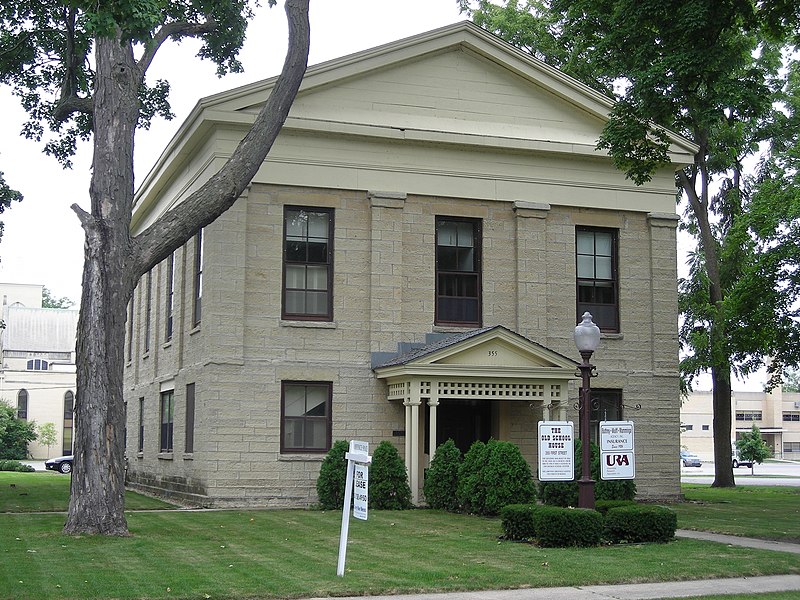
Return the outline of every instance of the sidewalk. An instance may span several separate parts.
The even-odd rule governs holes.
[[[369,600],[607,600],[650,600],[694,597],[706,595],[737,594],[745,594],[788,591],[800,591],[800,575],[780,575],[774,576],[717,580],[701,580],[676,582],[549,588],[427,594],[398,595],[390,596],[372,596]],[[365,600],[361,597],[341,597],[336,600]],[[324,600],[319,598],[309,600]]]

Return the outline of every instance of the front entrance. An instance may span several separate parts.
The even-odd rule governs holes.
[[[482,400],[444,400],[439,403],[438,409],[436,438],[439,444],[443,443],[448,439],[452,439],[463,455],[468,451],[473,442],[478,441],[486,442],[490,439],[492,430],[491,406],[493,402]]]

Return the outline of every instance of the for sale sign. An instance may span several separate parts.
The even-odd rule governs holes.
[[[354,488],[353,495],[353,516],[358,519],[367,520],[368,516],[368,467],[366,464],[354,463],[354,473],[353,484]]]
[[[572,422],[548,421],[538,422],[539,456],[539,481],[572,481],[574,477],[574,427]]]
[[[601,479],[605,480],[626,479],[635,479],[634,428],[633,421],[601,421],[599,425],[600,443],[600,453]]]

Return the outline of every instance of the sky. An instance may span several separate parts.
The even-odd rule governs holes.
[[[55,298],[68,297],[78,305],[80,300],[84,236],[77,217],[70,207],[74,203],[89,211],[88,193],[92,149],[90,143],[80,145],[71,170],[64,170],[54,159],[43,154],[40,143],[23,138],[19,133],[26,115],[8,88],[0,86],[0,113],[3,117],[0,139],[0,169],[9,185],[23,193],[25,199],[0,215],[5,227],[0,246],[0,282],[40,284],[46,286]],[[175,118],[170,121],[155,119],[150,129],[137,131],[134,159],[136,185],[143,180],[167,144],[196,103],[203,97],[279,74],[286,51],[287,29],[282,2],[272,9],[263,1],[248,29],[247,40],[240,56],[245,73],[217,78],[213,63],[195,58],[200,43],[188,39],[180,44],[170,43],[161,48],[148,74],[148,82],[165,78],[171,85],[170,101]],[[401,2],[382,0],[311,0],[311,41],[309,66],[464,20],[466,16],[459,13],[456,0],[405,0]],[[759,389],[760,382],[753,380],[734,389]],[[703,380],[697,389],[709,389],[708,380]]]

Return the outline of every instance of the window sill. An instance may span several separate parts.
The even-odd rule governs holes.
[[[144,458],[144,454],[143,452],[139,452],[136,454],[136,458],[140,460]]]
[[[173,452],[160,452],[156,457],[160,460],[170,460],[170,461],[174,459]]]
[[[173,343],[172,339],[169,340],[163,343],[162,348],[162,349],[166,349],[165,350],[169,348],[173,345]]]
[[[278,454],[278,462],[322,462],[326,455],[326,452],[321,452],[317,454],[298,453],[294,454]]]
[[[601,331],[601,339],[618,340],[623,340],[624,338],[623,334],[621,333],[602,333]]]
[[[468,332],[473,331],[480,328],[477,326],[455,326],[435,325],[431,328],[433,333],[464,333]]]
[[[183,460],[185,461],[189,461],[193,460],[193,452],[189,452],[191,453],[184,453],[183,456]]]
[[[201,329],[201,324],[199,323],[193,327],[189,332],[190,337],[191,336],[197,334]]]
[[[332,321],[313,321],[283,320],[282,318],[279,322],[280,327],[310,328],[323,329],[336,329],[336,323]]]

